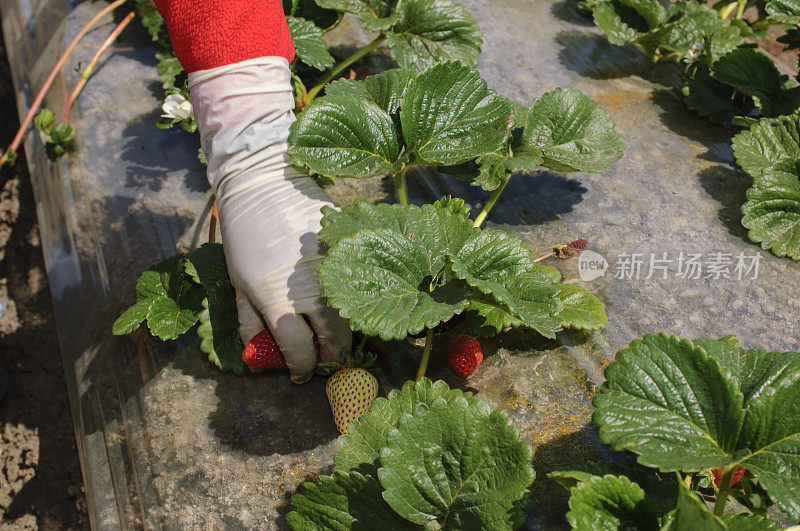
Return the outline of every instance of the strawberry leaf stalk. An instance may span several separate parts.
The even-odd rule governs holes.
[[[343,434],[347,433],[347,427],[353,421],[358,419],[365,413],[369,411],[373,402],[377,398],[379,385],[377,379],[367,369],[373,365],[375,359],[372,354],[365,354],[360,348],[353,353],[343,352],[341,362],[321,362],[318,367],[333,373],[326,383],[326,393],[337,428]]]
[[[534,250],[531,254],[535,254],[546,251],[552,251],[544,255],[535,259],[534,262],[538,262],[550,257],[565,259],[572,256],[586,248],[588,242],[584,239],[578,239],[566,244],[558,244]]]

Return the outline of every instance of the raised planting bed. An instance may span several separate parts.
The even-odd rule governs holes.
[[[735,335],[742,346],[777,351],[800,349],[800,268],[795,261],[774,256],[749,242],[739,212],[750,179],[735,167],[729,132],[689,113],[671,86],[677,71],[669,66],[652,66],[639,48],[614,46],[569,2],[463,1],[485,35],[477,71],[500,94],[527,105],[555,87],[570,85],[597,102],[613,118],[626,146],[625,156],[604,173],[565,175],[549,170],[514,176],[484,222],[484,229],[504,229],[531,250],[585,238],[593,255],[544,262],[603,301],[608,325],[592,334],[570,329],[551,339],[521,328],[481,340],[485,361],[468,378],[455,377],[445,362],[445,348],[455,331],[444,332],[434,344],[427,376],[471,392],[494,408],[504,408],[523,441],[533,444],[535,477],[527,516],[530,527],[567,527],[568,494],[547,473],[575,468],[588,461],[616,459],[591,422],[592,400],[603,381],[603,370],[617,351],[647,333],[665,332],[692,339]],[[36,196],[39,222],[92,521],[96,527],[164,527],[285,528],[292,495],[301,483],[332,470],[338,437],[320,376],[299,389],[281,372],[242,376],[221,372],[208,362],[194,333],[172,343],[151,338],[143,328],[126,337],[111,335],[113,321],[134,302],[133,289],[140,272],[161,259],[196,248],[205,241],[213,201],[198,154],[198,139],[178,130],[156,130],[163,96],[148,35],[132,26],[103,59],[72,111],[76,130],[73,151],[56,163],[49,162],[38,131],[26,137],[25,147]],[[22,115],[66,43],[103,5],[87,2],[6,0],[1,3],[4,33]],[[492,194],[421,165],[408,171],[406,189],[410,204],[430,203],[447,194],[463,198],[475,217]],[[421,341],[380,342],[383,394],[414,376]],[[395,202],[391,178],[340,179],[325,188],[342,208],[357,199]],[[327,36],[334,52],[365,45],[373,39],[350,15]],[[118,21],[109,18],[83,40],[72,62],[88,61]],[[67,68],[45,103],[58,112],[77,75]],[[382,45],[369,56],[365,65],[375,73],[393,65]],[[601,268],[606,261],[605,275],[590,275],[589,262]],[[690,254],[703,270],[687,270]],[[788,523],[775,507],[770,514],[777,522]]]

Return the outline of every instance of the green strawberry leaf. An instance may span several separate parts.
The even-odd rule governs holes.
[[[387,526],[393,530],[420,529],[396,514],[383,500],[381,496],[383,489],[376,477],[369,475],[363,475],[356,471],[345,472],[335,471],[331,476],[319,476],[312,482],[303,483],[300,487],[298,493],[293,495],[291,502],[294,510],[286,516],[286,523],[293,530],[313,530],[324,529],[347,530],[364,530],[381,526]]]
[[[400,154],[400,137],[391,116],[373,102],[357,95],[351,96],[335,95],[317,99],[306,107],[292,126],[289,138],[289,152],[296,164],[304,165],[314,172],[327,177],[356,177],[365,178],[393,172],[396,168]]]
[[[746,192],[747,200],[742,207],[742,224],[749,229],[748,237],[753,241],[761,244],[762,249],[768,249],[777,256],[789,258],[796,261],[800,260],[800,169],[797,162],[780,164],[775,167],[763,169],[760,175],[754,177],[754,185]]]
[[[724,367],[730,370],[732,376],[739,381],[739,389],[744,398],[743,407],[749,409],[751,401],[761,395],[766,388],[780,384],[785,379],[800,371],[800,354],[795,352],[768,352],[761,349],[755,349],[747,350],[739,347],[736,341],[731,335],[720,340],[694,340],[693,343],[702,347]]]
[[[319,233],[319,239],[327,245],[333,248],[342,238],[350,238],[362,230],[390,229],[404,232],[404,226],[411,221],[401,205],[381,203],[374,204],[361,200],[357,200],[340,211],[326,206],[322,208],[323,216],[321,223],[322,227]],[[440,223],[446,223],[445,219],[452,215],[456,215],[468,222],[469,209],[462,199],[447,196],[433,203],[433,213],[440,218]]]
[[[711,74],[716,80],[736,88],[750,95],[763,116],[775,116],[787,113],[794,109],[783,109],[784,95],[786,91],[785,87],[788,77],[780,74],[773,60],[756,50],[748,48],[741,48],[733,51],[723,56],[713,65]]]
[[[41,131],[48,135],[49,135],[52,129],[52,126],[55,120],[55,113],[51,110],[47,108],[42,108],[40,112],[36,116],[34,120],[34,125]]]
[[[156,68],[158,76],[162,83],[162,87],[166,89],[177,86],[179,79],[183,77],[186,73],[173,51],[170,49],[166,51],[160,51],[156,53],[156,57],[159,61]]]
[[[300,18],[310,21],[326,33],[338,25],[341,20],[343,14],[340,10],[322,8],[315,0],[283,0],[284,15]]]
[[[705,63],[710,64],[716,61],[722,56],[736,49],[742,43],[743,38],[739,29],[720,17],[716,11],[703,4],[692,2],[679,2],[669,7],[665,21],[647,36],[643,43],[646,47],[657,50],[662,54],[674,54],[688,60],[706,58]]]
[[[522,145],[516,146],[513,140],[506,152],[490,153],[464,163],[452,166],[440,166],[439,170],[444,173],[468,182],[474,186],[479,186],[487,191],[493,191],[508,180],[515,172],[524,170],[533,173],[537,172],[540,165],[543,161],[541,150]]]
[[[487,84],[478,73],[457,62],[448,62],[438,64],[418,75],[409,85],[404,94],[400,110],[400,118],[405,143],[414,162],[447,165],[458,164],[484,154],[498,151],[504,144],[509,126],[511,108],[507,101],[488,89]]]
[[[607,317],[604,307],[598,298],[581,287],[570,284],[562,284],[556,297],[562,302],[563,307],[557,315],[561,322],[561,326],[589,331],[597,330],[607,325]]]
[[[606,35],[611,43],[620,46],[632,43],[653,28],[659,25],[664,18],[666,13],[663,7],[656,0],[610,0],[597,3],[593,9],[594,24]]]
[[[769,496],[794,521],[800,520],[800,374],[800,353],[783,353],[741,349],[732,336],[716,340],[699,340],[694,342],[660,334],[645,336],[617,354],[616,359],[606,370],[607,381],[595,401],[597,408],[594,419],[600,427],[600,437],[617,449],[627,448],[637,454],[640,463],[667,471],[675,470],[692,471],[714,468],[742,466],[754,474]],[[749,520],[741,524],[759,526],[764,524],[758,520]],[[680,506],[675,518],[681,519]]]
[[[596,476],[587,477],[571,490],[567,519],[574,529],[658,529],[660,515],[654,509],[652,501],[641,487],[625,476],[617,476],[609,474],[602,477]]]
[[[288,16],[286,19],[291,36],[295,49],[297,58],[304,63],[319,70],[324,70],[331,67],[336,62],[330,54],[328,50],[328,45],[324,38],[324,31],[318,27],[311,21],[300,18]]]
[[[684,484],[680,481],[678,489],[678,502],[675,511],[668,516],[667,520],[662,529],[666,531],[675,531],[687,529],[695,529],[699,531],[723,531],[728,528],[723,521],[712,513],[697,493],[692,491]]]
[[[393,206],[398,223],[384,228],[361,230],[351,237],[340,239],[330,250],[319,269],[320,279],[330,306],[339,309],[342,316],[349,319],[352,328],[386,340],[403,338],[446,321],[462,311],[469,302],[470,291],[464,282],[449,276],[445,268],[446,256],[462,247],[477,231],[469,220],[439,204],[420,207]],[[332,219],[341,219],[352,227],[352,217],[347,207],[342,215],[335,215],[328,209],[323,226],[333,225]],[[326,237],[335,232],[341,235],[342,231],[326,227]],[[370,210],[364,202],[355,209]]]
[[[687,488],[685,484],[679,482],[677,507],[666,519],[661,529],[665,531],[675,531],[687,529],[702,531],[722,531],[726,530],[745,531],[756,531],[777,529],[772,523],[762,517],[758,516],[741,514],[737,515],[730,514],[720,518],[715,516],[708,508],[706,504],[697,493]]]
[[[393,58],[404,68],[411,70],[422,70],[448,60],[455,60],[473,68],[477,63],[477,56],[481,53],[482,35],[480,29],[471,15],[465,8],[451,0],[401,0],[396,13],[399,17],[394,25],[387,33],[389,50]]]
[[[380,465],[380,450],[387,445],[387,436],[390,431],[397,428],[399,420],[403,415],[412,415],[420,404],[430,406],[436,398],[441,398],[449,403],[460,397],[468,402],[471,408],[482,408],[486,405],[469,393],[465,393],[457,389],[451,389],[441,380],[433,382],[426,377],[418,382],[404,386],[400,389],[392,390],[386,398],[380,397],[373,402],[370,411],[349,425],[347,434],[340,436],[338,440],[339,452],[335,457],[336,471],[347,472],[353,469],[368,470],[374,473]]]
[[[115,335],[125,335],[130,333],[139,328],[142,322],[147,318],[151,304],[146,300],[135,304],[127,310],[117,319],[113,325],[112,333]]]
[[[565,87],[548,92],[529,109],[518,103],[508,100],[513,110],[513,129],[506,147],[458,165],[440,167],[441,171],[489,191],[494,190],[509,179],[517,171],[536,172],[541,164],[557,171],[569,172],[574,171],[593,172],[608,171],[612,162],[621,158],[625,148],[620,136],[614,129],[614,122],[596,103],[575,89]]]
[[[393,69],[378,74],[369,76],[363,81],[344,79],[337,80],[327,85],[325,90],[327,95],[356,95],[371,100],[389,115],[395,115],[400,107],[400,103],[407,87],[416,74],[410,71],[401,69]]]
[[[459,397],[449,402],[439,397],[428,406],[419,405],[413,415],[402,415],[397,428],[389,432],[386,446],[381,451],[381,468],[378,473],[384,491],[383,498],[401,516],[417,524],[449,529],[513,528],[521,524],[525,517],[522,501],[535,475],[529,464],[532,454],[531,445],[519,441],[519,431],[508,424],[508,415],[502,410],[490,413],[486,404],[479,408],[471,406],[465,398]]]
[[[627,22],[623,19],[623,15],[617,11],[621,8],[627,13],[624,5],[610,1],[597,2],[593,9],[593,20],[598,29],[606,35],[610,43],[619,46],[635,43],[640,36],[649,29],[633,10]],[[634,23],[642,31],[639,31],[628,23]]]
[[[579,91],[568,87],[555,89],[545,94],[534,103],[530,110],[521,138],[521,144],[541,151],[544,155],[544,165],[556,171],[567,172],[578,171],[588,173],[609,171],[612,163],[620,159],[624,153],[625,145],[620,134],[614,130],[614,122],[606,111],[598,107],[596,103]]]
[[[208,355],[208,360],[215,365],[223,372],[232,372],[238,375],[244,374],[249,370],[242,360],[242,354],[244,347],[239,334],[236,314],[224,313],[226,309],[229,313],[231,308],[230,303],[212,302],[207,298],[202,301],[203,310],[199,315],[198,335],[201,341],[200,345],[201,351]],[[212,319],[211,306],[215,309]]]
[[[153,42],[158,42],[169,41],[165,22],[151,0],[135,0],[135,9],[140,18],[141,23],[150,36]]]
[[[485,296],[489,296],[499,306],[508,310],[521,324],[534,329],[547,337],[554,337],[553,328],[557,329],[561,321],[556,316],[564,308],[557,296],[560,288],[535,273],[529,250],[516,238],[500,231],[480,233],[469,241],[450,258],[453,273]],[[481,299],[486,305],[487,297]]]
[[[464,314],[466,325],[477,335],[487,337],[495,335],[504,329],[510,327],[530,326],[546,337],[554,338],[556,333],[562,329],[563,322],[560,313],[563,309],[563,304],[559,305],[557,300],[552,302],[544,297],[558,297],[559,289],[533,270],[505,279],[502,288],[512,302],[511,306],[516,310],[521,307],[526,310],[527,322],[493,296],[480,293],[474,294]],[[553,309],[557,309],[555,314],[549,313]],[[551,288],[556,288],[556,292],[552,293]]]
[[[136,287],[136,304],[121,315],[114,324],[112,330],[115,335],[124,335],[138,328],[142,321],[146,320],[151,333],[162,340],[175,339],[187,331],[197,322],[203,293],[201,289],[188,280],[184,270],[184,255],[176,255],[150,268],[139,277]]]
[[[732,144],[737,163],[741,166],[744,171],[756,178],[767,168],[773,168],[782,163],[795,161],[800,155],[800,117],[796,115],[773,118],[767,118],[759,120],[748,129],[741,132],[734,136]]]
[[[377,230],[382,228],[401,231],[406,217],[405,213],[401,206],[383,203],[374,204],[361,200],[357,200],[340,211],[328,206],[322,208],[323,217],[321,221],[322,228],[319,233],[319,239],[330,247],[336,246],[342,239],[351,238],[363,230]]]
[[[673,336],[647,334],[616,354],[615,360],[605,371],[607,380],[595,400],[596,411],[593,418],[600,427],[600,438],[617,450],[627,449],[637,454],[640,463],[666,471],[680,470],[694,471],[731,465],[739,460],[736,445],[744,419],[743,398],[737,382],[701,347]]]
[[[785,49],[790,50],[796,49],[800,49],[800,28],[796,27],[788,27],[784,28],[785,33],[776,39],[779,42],[785,45]]]
[[[772,500],[795,522],[800,521],[800,363],[795,362],[779,380],[766,387],[761,394],[751,399],[738,446],[752,453],[741,464],[757,476],[760,484],[764,487]]]
[[[752,104],[743,102],[741,97],[734,88],[714,79],[706,68],[700,68],[693,77],[686,80],[686,84],[683,88],[684,102],[689,109],[712,121],[729,127],[736,116],[747,115],[752,109]]]
[[[590,462],[586,463],[583,470],[559,471],[550,473],[549,476],[563,487],[569,490],[581,483],[592,479],[609,475],[616,476],[623,476],[643,489],[646,495],[648,505],[656,515],[665,515],[673,509],[677,502],[677,477],[671,473],[661,473],[656,470],[642,466],[630,458],[620,463],[612,463],[604,461]]]
[[[211,362],[215,364],[224,372],[231,371],[237,374],[245,374],[246,366],[242,360],[243,345],[238,331],[239,325],[234,288],[228,275],[222,244],[206,243],[186,255],[186,271],[195,281],[203,286],[206,296],[202,305],[204,310],[199,314],[200,324],[198,334],[201,339],[201,350],[207,354]]]
[[[559,286],[560,275],[554,270],[534,263],[527,248],[518,239],[501,232],[483,232],[475,228],[467,216],[469,211],[461,199],[444,198],[434,204],[421,207],[377,204],[358,201],[340,211],[324,207],[320,239],[331,248],[320,269],[321,281],[331,306],[339,309],[342,316],[350,319],[352,328],[388,339],[399,339],[445,321],[467,309],[467,323],[481,335],[489,335],[509,326],[527,326],[551,338],[564,326],[592,329],[605,324],[605,314],[598,300],[577,286]],[[569,311],[559,315],[566,302]]]
[[[316,0],[320,7],[357,14],[364,24],[365,28],[370,31],[384,31],[396,24],[400,16],[400,14],[396,8],[398,0]]]
[[[765,8],[769,18],[776,22],[793,25],[800,25],[800,3],[796,0],[772,0],[767,3]]]

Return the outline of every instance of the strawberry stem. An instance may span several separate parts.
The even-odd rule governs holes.
[[[70,112],[73,105],[84,87],[93,73],[103,53],[114,43],[121,33],[129,24],[135,16],[135,12],[131,12],[121,21],[96,52],[86,67],[81,74],[78,82],[72,92],[65,107],[62,121],[66,123],[69,119]]]
[[[736,466],[731,466],[723,473],[714,509],[714,514],[720,518],[723,514],[730,488],[731,480],[736,469]]]
[[[734,1],[727,5],[719,11],[719,16],[723,19],[727,19],[733,12],[738,6],[738,1]]]
[[[562,244],[556,244],[554,245],[553,245],[537,249],[531,251],[531,254],[538,254],[538,253],[554,249],[560,245]]]
[[[365,334],[364,334],[358,345],[356,349],[356,351],[362,351],[364,348],[368,338],[369,337]]]
[[[425,375],[430,354],[432,348],[433,340],[433,329],[428,329],[426,335],[426,339],[424,348],[422,356],[416,377],[416,381],[420,381]]]
[[[382,33],[372,41],[332,68],[322,80],[314,87],[307,91],[306,104],[311,103],[322,89],[340,73],[346,68],[366,55],[380,44],[386,39],[386,35]]]
[[[739,0],[737,12],[736,19],[742,19],[745,10],[747,5],[747,0]]]
[[[396,172],[394,177],[398,201],[401,205],[406,206],[408,205],[408,201],[407,196],[405,182],[405,174],[409,166],[410,165],[405,164]]]
[[[483,208],[476,218],[474,222],[474,227],[480,227],[497,201],[501,193],[503,192],[510,180],[510,175],[501,185],[496,188]]]

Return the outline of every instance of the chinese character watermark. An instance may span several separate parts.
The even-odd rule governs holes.
[[[607,270],[612,269],[614,278],[620,280],[665,280],[670,277],[686,280],[719,280],[723,279],[740,281],[746,278],[757,280],[762,256],[760,252],[751,255],[716,252],[711,252],[706,255],[699,253],[687,253],[681,252],[675,255],[665,252],[637,253],[621,253],[612,267],[601,254],[585,249],[579,256],[578,264],[580,277],[583,281],[590,281],[605,275]]]

